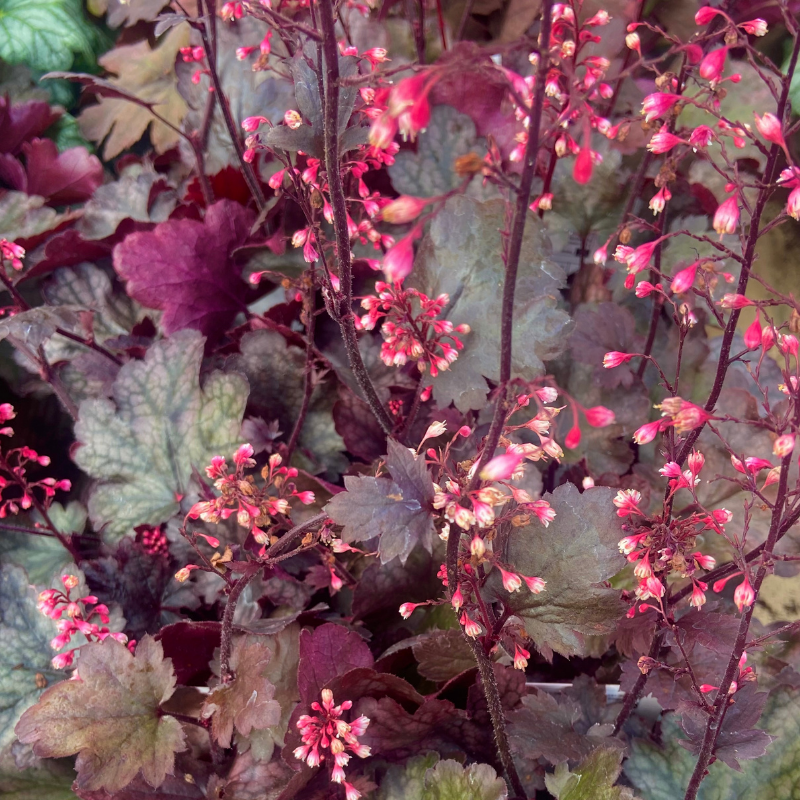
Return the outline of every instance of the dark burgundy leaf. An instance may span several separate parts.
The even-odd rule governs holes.
[[[163,309],[162,325],[167,334],[187,328],[193,328],[212,338],[221,334],[231,323],[236,313],[243,310],[247,286],[230,255],[232,250],[247,238],[254,216],[252,212],[229,200],[223,200],[209,207],[203,222],[191,220],[169,220],[158,225],[151,231],[133,233],[115,247],[113,257],[115,270],[127,283],[128,294],[148,308]]]
[[[305,630],[300,635],[300,659],[298,671],[298,685],[302,701],[306,705],[318,700],[321,689],[334,678],[343,675],[350,670],[360,667],[372,668],[374,660],[368,646],[359,635],[333,623],[326,623],[312,632]]]
[[[85,261],[94,262],[111,254],[111,247],[107,244],[85,240],[77,229],[70,228],[53,236],[42,246],[31,252],[26,260],[28,266],[26,277],[41,276],[61,267],[74,266]]]
[[[764,755],[768,746],[776,738],[754,727],[760,718],[769,695],[769,692],[758,692],[756,683],[748,683],[732,696],[732,705],[728,708],[716,740],[714,755],[733,769],[741,771],[740,759],[755,759]],[[708,721],[708,715],[696,704],[682,703],[681,708],[681,726],[689,738],[685,740],[679,740],[682,746],[696,754],[700,751]]]
[[[738,633],[740,622],[736,616],[708,610],[703,612],[693,609],[679,619],[675,626],[684,633],[683,644],[691,648],[696,644],[723,656],[730,654],[734,646]]]
[[[13,155],[9,153],[0,153],[0,183],[6,187],[18,191],[25,191],[26,179],[25,169],[21,162]]]
[[[339,397],[333,408],[333,417],[337,433],[343,438],[347,450],[356,457],[370,463],[382,455],[386,447],[386,437],[367,404],[346,386],[340,384]]]
[[[17,153],[24,142],[33,137],[39,136],[61,117],[62,111],[52,107],[46,102],[35,100],[12,104],[8,96],[0,96],[0,153]]]
[[[617,622],[615,630],[612,635],[612,640],[619,652],[626,657],[631,657],[635,654],[640,655],[648,652],[655,628],[657,616],[655,611],[647,611],[643,613],[638,613],[630,618],[624,616]]]
[[[171,658],[178,684],[189,685],[201,678],[205,680],[210,673],[209,663],[213,657],[215,649],[220,646],[221,636],[221,623],[212,621],[185,622],[181,621],[165,626],[156,636],[163,646],[165,658]]]
[[[80,146],[71,148],[59,153],[55,143],[48,139],[35,139],[22,145],[22,149],[25,156],[27,178],[26,193],[45,197],[51,205],[62,205],[82,202],[89,199],[103,181],[103,168],[99,159]]]
[[[431,551],[434,527],[432,514],[433,484],[425,464],[424,456],[416,457],[404,446],[393,440],[389,440],[386,461],[392,479],[361,476],[345,476],[346,491],[335,496],[325,509],[336,523],[343,526],[342,537],[346,542],[362,541],[381,536],[379,550],[382,562],[386,563],[399,556],[404,563],[418,542]]]

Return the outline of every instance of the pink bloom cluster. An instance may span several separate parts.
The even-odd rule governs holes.
[[[345,780],[344,768],[349,762],[352,754],[362,758],[367,758],[371,751],[369,747],[360,743],[357,738],[365,733],[370,722],[367,717],[362,716],[349,723],[342,718],[343,712],[352,708],[352,701],[347,700],[338,705],[334,705],[333,692],[324,688],[321,692],[322,703],[314,701],[310,707],[318,713],[311,715],[301,715],[297,722],[303,744],[294,750],[294,758],[306,762],[309,767],[315,768],[328,758],[332,761],[331,782],[343,784],[346,792],[346,800],[357,800],[362,794]]]
[[[48,589],[41,592],[38,597],[38,610],[47,617],[57,621],[58,635],[51,640],[51,647],[55,650],[60,650],[70,643],[74,634],[83,634],[89,642],[101,641],[110,636],[123,644],[129,641],[124,633],[113,633],[106,627],[109,622],[109,612],[107,606],[98,603],[97,597],[89,595],[71,600],[71,593],[79,584],[78,578],[71,575],[63,575],[62,580],[65,591],[54,589]],[[78,647],[56,655],[52,660],[53,668],[63,669],[72,665]],[[96,616],[100,623],[91,621]],[[129,648],[135,643],[131,642]]]
[[[445,293],[434,299],[415,289],[405,289],[398,285],[378,281],[375,286],[377,296],[365,296],[360,304],[368,313],[357,319],[357,328],[364,330],[373,330],[380,319],[385,319],[380,329],[384,339],[381,350],[381,360],[389,366],[402,366],[410,361],[415,362],[421,372],[429,372],[432,377],[436,377],[440,371],[445,371],[457,358],[463,344],[456,334],[465,335],[471,331],[467,324],[455,326],[448,320],[439,319],[440,314],[449,301],[449,297]]]
[[[48,466],[50,462],[49,456],[40,455],[30,447],[23,446],[10,449],[0,454],[0,518],[19,513],[20,509],[25,510],[29,509],[37,503],[36,493],[40,493],[44,508],[48,507],[57,490],[67,491],[71,490],[71,483],[68,479],[57,480],[53,478],[45,478],[31,482],[27,477],[27,471],[30,465]],[[0,424],[6,423],[16,416],[13,406],[7,403],[0,404]],[[13,428],[6,426],[0,429],[0,435],[10,436],[14,434]],[[4,496],[7,489],[11,492],[11,497]]]
[[[25,256],[25,250],[19,245],[4,238],[0,238],[0,256],[3,261],[8,261],[15,270],[21,270],[23,266],[21,259]]]
[[[233,470],[230,469],[224,456],[215,456],[205,471],[207,476],[214,481],[214,487],[221,493],[216,499],[199,501],[192,506],[187,517],[213,523],[226,519],[235,514],[239,525],[248,528],[258,543],[265,547],[270,537],[261,527],[269,524],[273,518],[288,515],[291,509],[289,499],[295,498],[305,505],[313,503],[315,499],[314,493],[310,491],[298,492],[291,479],[298,475],[297,468],[282,466],[282,457],[278,454],[272,454],[261,474],[265,482],[261,487],[256,486],[253,476],[245,476],[245,470],[255,466],[252,445],[244,444],[233,454]],[[220,543],[212,537],[205,537],[214,548]]]

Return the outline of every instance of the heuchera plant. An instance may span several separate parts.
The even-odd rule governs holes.
[[[293,0],[91,2],[92,24],[77,3],[57,2],[34,9],[52,35],[43,51],[19,29],[17,4],[0,0],[0,54],[22,64],[0,100],[0,340],[4,338],[0,521],[0,792],[15,796],[102,798],[481,800],[545,797],[662,800],[793,795],[800,785],[800,666],[795,602],[800,512],[800,309],[794,257],[800,238],[799,32],[796,3],[514,3]],[[120,27],[116,46],[93,61],[111,29]],[[44,85],[76,114],[45,100]]]

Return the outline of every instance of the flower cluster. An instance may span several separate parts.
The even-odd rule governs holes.
[[[429,372],[432,377],[436,377],[440,371],[445,371],[457,359],[459,350],[463,348],[463,344],[456,334],[467,335],[471,329],[465,324],[454,326],[450,321],[439,318],[450,299],[446,293],[433,299],[415,289],[404,289],[400,285],[377,282],[375,288],[378,296],[365,296],[360,303],[368,313],[357,319],[357,327],[372,331],[380,319],[385,319],[380,328],[384,339],[381,350],[381,359],[387,366],[402,366],[410,361],[415,362],[422,373]]]
[[[61,579],[65,590],[49,589],[42,591],[38,596],[38,610],[47,617],[57,621],[58,635],[51,640],[51,647],[55,650],[60,650],[70,643],[74,635],[82,633],[88,642],[101,641],[110,636],[123,644],[128,643],[126,634],[110,631],[107,626],[109,622],[109,612],[107,606],[98,603],[98,598],[92,595],[71,599],[71,592],[80,585],[78,578],[71,575],[65,575]],[[56,655],[52,660],[53,668],[63,669],[72,665],[76,652],[80,648],[76,647]],[[100,623],[91,620],[96,617]],[[133,646],[131,641],[129,648]]]
[[[0,455],[0,518],[19,513],[20,509],[27,510],[40,504],[45,509],[49,506],[57,490],[67,491],[71,490],[71,482],[66,479],[57,480],[49,477],[34,481],[28,479],[27,472],[30,465],[48,466],[50,462],[49,456],[41,455],[28,446],[9,449]],[[13,406],[7,403],[0,404],[0,424],[6,423],[16,416]],[[10,426],[0,428],[0,435],[11,436],[15,433]]]
[[[329,689],[322,689],[321,694],[322,703],[314,701],[310,707],[318,713],[311,715],[301,715],[297,722],[303,744],[294,750],[294,758],[306,762],[309,767],[317,767],[328,758],[331,763],[331,781],[343,785],[346,792],[346,800],[357,800],[362,795],[354,786],[346,781],[344,769],[353,755],[366,759],[370,754],[370,747],[360,743],[357,738],[365,733],[370,722],[369,718],[362,716],[349,723],[342,718],[343,712],[352,708],[352,701],[347,700],[338,705],[334,705],[333,692]]]
[[[291,511],[290,499],[295,498],[305,505],[313,503],[315,499],[314,493],[310,491],[298,491],[291,479],[298,475],[297,468],[282,466],[282,457],[278,454],[272,454],[261,473],[264,483],[261,487],[257,486],[252,475],[245,475],[245,470],[255,466],[253,446],[244,443],[233,455],[233,471],[223,456],[215,456],[205,471],[207,476],[214,481],[214,488],[221,493],[216,499],[199,501],[193,505],[187,516],[192,519],[200,519],[206,522],[216,523],[235,514],[238,524],[248,529],[258,543],[265,547],[269,542],[269,534],[262,529],[278,518],[287,516]],[[219,542],[212,537],[204,536],[213,547],[219,546]]]
[[[22,259],[25,255],[25,250],[19,245],[4,238],[0,238],[0,256],[3,262],[9,262],[13,268],[18,271],[23,268]]]

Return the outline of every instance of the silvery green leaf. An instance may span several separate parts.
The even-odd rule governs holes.
[[[437,105],[432,108],[431,118],[427,128],[419,135],[416,152],[407,149],[396,154],[394,164],[388,167],[393,186],[399,193],[420,197],[430,197],[443,194],[460,186],[464,179],[454,171],[453,165],[456,158],[474,152],[482,157],[486,151],[486,141],[477,135],[475,125],[470,117],[447,105]]]
[[[7,191],[0,199],[0,237],[11,240],[32,237],[56,228],[66,217],[45,205],[44,198],[33,195],[28,195],[23,192]]]
[[[193,469],[202,469],[213,455],[232,453],[239,444],[239,431],[248,392],[247,382],[241,375],[213,372],[201,385],[199,377],[205,339],[196,331],[184,330],[151,346],[144,361],[129,362],[122,367],[113,388],[113,400],[103,398],[86,400],[81,405],[75,436],[81,445],[75,453],[75,462],[98,482],[90,495],[89,512],[93,525],[114,542],[140,524],[157,524],[167,520],[178,511],[180,496],[186,495]]]
[[[72,306],[41,306],[24,311],[0,321],[0,340],[11,337],[12,343],[18,342],[35,351],[56,333],[56,328],[62,328],[71,332],[76,332],[80,330],[79,308]]]
[[[454,760],[444,760],[439,762],[426,772],[421,800],[505,800],[508,796],[506,784],[488,764],[477,763],[466,767]]]
[[[0,568],[0,650],[0,749],[14,741],[14,727],[22,713],[37,701],[44,688],[66,678],[66,673],[52,668],[51,661],[54,654],[49,642],[57,633],[55,622],[39,612],[36,606],[36,594],[24,570],[20,567],[4,563]]]
[[[504,272],[500,231],[505,227],[505,203],[499,199],[482,202],[464,196],[453,196],[437,216],[420,247],[411,279],[416,286],[430,296],[446,293],[451,297],[445,316],[455,324],[468,323],[472,332],[463,336],[464,348],[450,368],[432,381],[434,396],[439,407],[446,407],[452,401],[460,411],[483,408],[488,394],[486,379],[497,382],[499,378],[500,329]],[[560,290],[566,281],[563,269],[549,260],[550,247],[541,223],[533,214],[528,214],[520,261],[514,312],[514,337],[512,355],[512,376],[530,380],[543,373],[544,362],[558,356],[564,349],[571,322],[567,313],[559,307]]]

